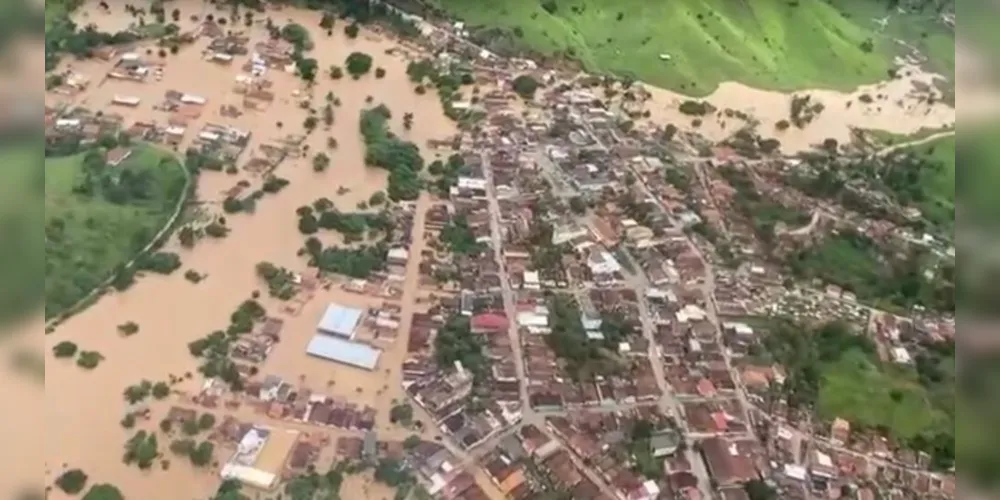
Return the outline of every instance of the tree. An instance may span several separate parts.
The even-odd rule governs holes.
[[[346,57],[345,65],[348,73],[352,75],[355,78],[359,78],[371,70],[373,59],[370,55],[360,52],[353,52]]]
[[[301,79],[309,83],[314,83],[318,65],[316,59],[310,58],[301,58],[296,61],[296,69]]]
[[[585,201],[582,197],[577,196],[570,198],[569,203],[571,210],[575,213],[579,215],[585,214],[588,207]]]
[[[312,116],[308,116],[303,122],[303,126],[309,134],[317,127],[318,121],[316,117]]]
[[[103,483],[92,486],[82,498],[82,500],[123,500],[125,498],[118,488],[110,484]]]
[[[290,43],[296,48],[297,52],[302,52],[311,49],[312,43],[307,29],[299,24],[293,23],[289,23],[281,28],[280,33],[281,38],[282,38]]]
[[[299,218],[298,225],[298,229],[301,234],[308,235],[314,234],[319,230],[317,218],[311,214],[309,214]]]
[[[317,172],[322,172],[326,170],[329,166],[331,162],[329,156],[322,152],[316,154],[313,158],[312,162],[313,170]]]
[[[66,471],[55,480],[55,484],[63,491],[68,494],[74,495],[82,491],[86,484],[88,477],[81,469],[71,469]]]
[[[134,427],[136,423],[136,416],[132,413],[127,413],[120,422],[121,426],[126,429],[130,429]]]
[[[82,368],[89,369],[95,369],[104,358],[104,356],[95,351],[80,351],[80,353],[76,364]]]
[[[345,27],[344,32],[347,37],[351,39],[355,39],[359,34],[360,29],[357,23],[351,23]]]
[[[186,225],[180,229],[178,233],[178,238],[181,245],[186,248],[191,248],[194,246],[196,238],[196,232],[190,225]]]
[[[170,393],[170,387],[166,382],[160,381],[153,385],[151,392],[152,396],[157,400],[161,400],[167,397]]]
[[[157,439],[155,433],[148,433],[144,430],[140,430],[131,438],[125,443],[125,453],[122,461],[129,465],[135,462],[140,469],[146,470],[153,466],[153,461],[159,456]]]
[[[322,197],[317,199],[313,202],[312,207],[316,212],[325,212],[330,210],[334,208],[334,204],[330,198]]]
[[[208,441],[203,441],[196,446],[189,454],[190,459],[193,465],[200,467],[210,464],[212,460],[214,452],[214,445]]]
[[[377,206],[382,204],[386,202],[386,194],[382,191],[378,191],[373,193],[369,199],[369,206]]]
[[[328,103],[323,107],[323,118],[324,124],[328,127],[332,126],[334,122],[334,114],[332,104]]]
[[[331,12],[325,11],[322,15],[319,25],[323,30],[329,30],[333,28],[335,24],[335,15]]]
[[[211,237],[216,238],[222,238],[227,236],[230,230],[230,229],[218,221],[215,221],[205,227],[205,234]]]
[[[514,91],[524,99],[529,100],[533,98],[536,91],[539,86],[539,84],[535,78],[530,75],[524,74],[515,78],[512,83]]]
[[[753,479],[745,484],[745,490],[750,500],[777,500],[778,497],[776,492],[762,480],[758,479]]]
[[[704,101],[686,100],[680,104],[679,111],[684,114],[694,116],[703,116],[712,112],[714,109],[711,105]]]
[[[78,346],[74,343],[69,341],[61,341],[53,347],[53,354],[58,358],[67,358],[72,357],[76,354],[78,350]]]
[[[397,423],[403,426],[409,427],[412,422],[413,414],[413,409],[411,405],[406,402],[393,406],[390,411],[390,421],[393,423]]]
[[[173,441],[169,446],[170,451],[176,455],[187,456],[195,449],[195,441],[191,439],[179,439]]]
[[[403,442],[403,447],[407,450],[411,450],[415,448],[420,445],[422,441],[418,435],[410,434]]]
[[[209,430],[214,426],[216,421],[215,416],[211,413],[203,413],[198,420],[198,427],[202,430]]]
[[[232,196],[228,196],[223,200],[222,207],[224,212],[228,214],[238,213],[243,210],[243,204],[241,200],[236,198]]]

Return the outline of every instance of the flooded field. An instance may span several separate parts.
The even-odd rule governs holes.
[[[781,151],[791,154],[812,149],[830,137],[842,144],[850,142],[852,129],[871,129],[888,131],[897,134],[913,134],[922,129],[936,129],[955,125],[955,107],[942,101],[941,93],[934,86],[939,76],[923,72],[917,67],[904,65],[898,72],[897,78],[876,84],[863,86],[850,93],[825,90],[804,90],[791,94],[757,89],[735,82],[725,82],[712,94],[702,100],[716,107],[716,113],[702,117],[686,115],[679,111],[678,106],[689,98],[666,90],[645,86],[652,96],[646,107],[651,113],[647,123],[656,125],[673,124],[681,130],[694,131],[713,141],[722,141],[747,124],[745,120],[726,116],[725,110],[729,109],[744,113],[758,122],[757,133],[764,138],[777,138],[781,143]],[[793,125],[780,131],[776,126],[780,121],[790,121],[792,102],[795,96],[810,96],[810,104],[822,103],[823,109],[802,129]],[[700,123],[695,127],[694,121],[699,118]]]
[[[180,253],[184,267],[208,275],[197,285],[184,279],[182,270],[168,276],[143,276],[127,293],[111,294],[63,324],[46,339],[47,349],[68,338],[84,349],[100,352],[106,359],[93,371],[82,370],[72,362],[48,358],[46,412],[46,479],[48,483],[65,468],[82,468],[93,481],[116,484],[128,498],[172,500],[207,496],[218,482],[216,473],[196,470],[178,460],[167,470],[141,472],[122,463],[122,445],[133,432],[118,425],[125,409],[122,389],[143,379],[154,381],[197,371],[196,361],[189,353],[186,344],[228,324],[230,313],[255,290],[265,288],[253,271],[259,261],[269,261],[293,270],[304,270],[304,260],[295,254],[304,241],[296,226],[295,208],[321,197],[331,198],[340,210],[349,211],[385,186],[386,172],[363,165],[363,147],[358,132],[358,116],[364,107],[384,102],[393,112],[393,130],[419,145],[454,134],[454,125],[443,115],[436,95],[417,96],[405,74],[407,60],[384,53],[395,44],[367,30],[354,40],[344,37],[342,27],[328,37],[318,29],[319,13],[283,11],[270,13],[277,25],[291,20],[309,28],[316,46],[312,53],[321,69],[312,92],[312,107],[321,108],[329,91],[343,103],[335,109],[335,123],[326,131],[322,125],[305,139],[310,151],[326,151],[332,164],[324,173],[311,168],[311,154],[282,162],[274,174],[291,181],[287,188],[258,202],[255,213],[226,216],[231,235],[223,239],[204,239],[188,251],[172,240],[166,249]],[[202,114],[190,122],[181,152],[205,122],[230,125],[253,133],[247,152],[263,141],[273,141],[291,133],[302,134],[307,112],[300,107],[295,93],[304,94],[304,84],[294,75],[274,70],[267,72],[275,98],[266,111],[247,110],[239,117],[222,116],[222,105],[240,106],[242,98],[232,90],[243,60],[224,66],[202,60],[202,50],[209,40],[204,38],[161,59],[155,47],[136,49],[148,61],[163,64],[162,77],[144,82],[104,79],[112,63],[96,60],[62,62],[91,81],[89,88],[75,96],[47,95],[47,105],[73,105],[125,115],[126,125],[139,120],[165,122],[168,114],[153,109],[169,89],[206,98]],[[383,354],[378,371],[372,374],[307,357],[303,350],[327,302],[364,306],[369,299],[333,289],[318,291],[297,317],[285,317],[284,337],[260,372],[277,374],[293,382],[301,379],[312,388],[378,408],[379,428],[385,428],[392,399],[401,399],[398,374],[386,369],[399,366],[407,344],[403,335]],[[244,179],[257,186],[261,180],[242,170],[237,175],[203,171],[196,194],[206,210],[221,215],[222,193]],[[353,50],[369,53],[386,72],[385,78],[331,80],[323,68],[340,65]],[[95,5],[80,13],[79,23],[96,23],[102,30],[117,31],[135,20],[123,11],[100,12]],[[182,12],[182,30],[194,27],[190,14],[204,15],[202,2],[174,3]],[[407,277],[402,317],[407,319],[416,282],[415,264]],[[128,320],[138,323],[142,331],[128,338],[117,334],[116,326]],[[114,96],[135,96],[142,102],[136,107],[109,106]],[[411,132],[403,130],[401,118],[404,112],[415,113],[415,125]],[[173,388],[194,393],[200,384],[197,376]],[[253,27],[251,44],[268,36],[263,26]],[[280,307],[278,300],[260,300],[273,315]],[[162,414],[155,407],[153,419],[138,426],[152,429]],[[337,138],[337,150],[326,150],[327,137]],[[377,487],[371,486],[373,498],[380,498]]]

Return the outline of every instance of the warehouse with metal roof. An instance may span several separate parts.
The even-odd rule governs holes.
[[[353,338],[356,330],[362,321],[365,311],[362,309],[349,307],[331,303],[326,309],[317,326],[317,331],[329,335],[335,335],[348,338]]]
[[[339,336],[329,335],[319,333],[314,336],[307,345],[306,351],[309,355],[369,370],[375,370],[381,351],[368,345],[348,340]]]

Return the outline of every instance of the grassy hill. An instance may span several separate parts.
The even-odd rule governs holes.
[[[76,188],[85,182],[84,165],[85,152],[70,156],[45,158],[45,206],[46,258],[45,279],[46,317],[52,317],[74,304],[110,275],[117,266],[126,262],[150,241],[168,220],[184,190],[185,178],[183,168],[172,155],[148,146],[136,146],[132,155],[117,167],[108,166],[101,175],[117,178],[126,171],[135,176],[143,176],[147,179],[141,196],[131,196],[125,201],[111,202],[99,189],[91,194],[80,194]]]
[[[931,68],[952,75],[954,70],[954,33],[938,21],[936,8],[924,14],[904,14],[887,10],[886,3],[875,0],[801,0],[760,2],[721,0],[675,0],[655,2],[644,0],[512,0],[501,2],[484,2],[477,0],[430,0],[434,4],[474,27],[500,28],[514,44],[545,54],[564,54],[580,61],[590,71],[626,74],[657,85],[693,95],[707,95],[723,81],[739,81],[756,87],[783,90],[806,88],[829,88],[845,90],[886,78],[894,57],[905,49],[892,38],[902,38],[930,57]],[[875,20],[890,15],[884,29]],[[670,61],[661,60],[660,54],[670,54]]]

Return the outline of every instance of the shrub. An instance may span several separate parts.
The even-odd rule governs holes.
[[[715,108],[708,103],[703,101],[685,100],[679,107],[679,111],[684,114],[692,116],[703,116],[712,113]]]
[[[243,203],[238,199],[232,196],[227,196],[223,201],[222,207],[224,212],[228,214],[238,213],[243,210]]]
[[[219,222],[215,221],[205,227],[205,233],[209,236],[215,238],[222,238],[227,236],[230,230],[230,229],[225,226]]]
[[[55,357],[60,358],[66,358],[75,356],[78,350],[78,346],[74,343],[69,341],[63,341],[56,344],[53,348],[53,353]]]
[[[558,6],[555,0],[544,0],[541,4],[542,8],[547,12],[554,15],[558,11]]]
[[[103,483],[92,486],[82,498],[82,500],[124,500],[124,496],[118,488],[110,484]]]
[[[524,99],[532,99],[539,85],[537,81],[530,75],[520,75],[513,80],[512,85],[515,92]]]
[[[215,425],[216,419],[214,415],[210,413],[204,413],[199,417],[198,422],[198,427],[202,430],[209,430]]]
[[[153,385],[151,392],[152,396],[157,400],[161,400],[167,397],[170,393],[170,386],[165,382],[160,381]]]
[[[777,151],[780,147],[780,142],[778,139],[770,138],[759,141],[759,148],[761,152],[765,154],[769,154]]]
[[[129,321],[122,324],[118,325],[117,329],[120,334],[124,336],[130,336],[136,334],[140,329],[138,324],[131,321]]]
[[[346,59],[345,64],[347,72],[356,78],[362,76],[371,70],[373,59],[370,55],[360,52],[352,52]]]
[[[323,172],[329,167],[331,162],[329,156],[324,153],[320,152],[313,157],[312,164],[313,170],[317,172]]]
[[[56,486],[66,493],[72,495],[76,494],[83,490],[89,477],[80,469],[70,469],[61,474],[55,481]]]
[[[346,26],[344,32],[347,37],[351,39],[355,39],[359,34],[360,29],[357,23],[353,23]]]
[[[169,275],[181,266],[180,258],[178,254],[171,252],[156,252],[151,254],[145,254],[139,257],[136,261],[136,266],[139,270],[155,272],[161,274]]]
[[[121,426],[126,429],[130,429],[134,427],[136,423],[136,416],[132,413],[127,413],[120,422]]]
[[[88,370],[96,368],[104,358],[101,354],[95,351],[81,351],[77,360],[77,365]]]
[[[385,69],[384,69],[380,67],[375,69],[375,76],[377,79],[381,79],[385,77],[386,73]]]
[[[791,127],[789,126],[791,125],[789,121],[784,119],[777,122],[776,121],[775,127],[777,130],[782,131],[786,130]]]
[[[343,69],[340,66],[332,65],[329,70],[330,77],[335,80],[341,79],[344,75]]]
[[[190,452],[189,457],[193,465],[201,467],[210,464],[212,460],[214,452],[214,445],[206,440],[200,443]]]

